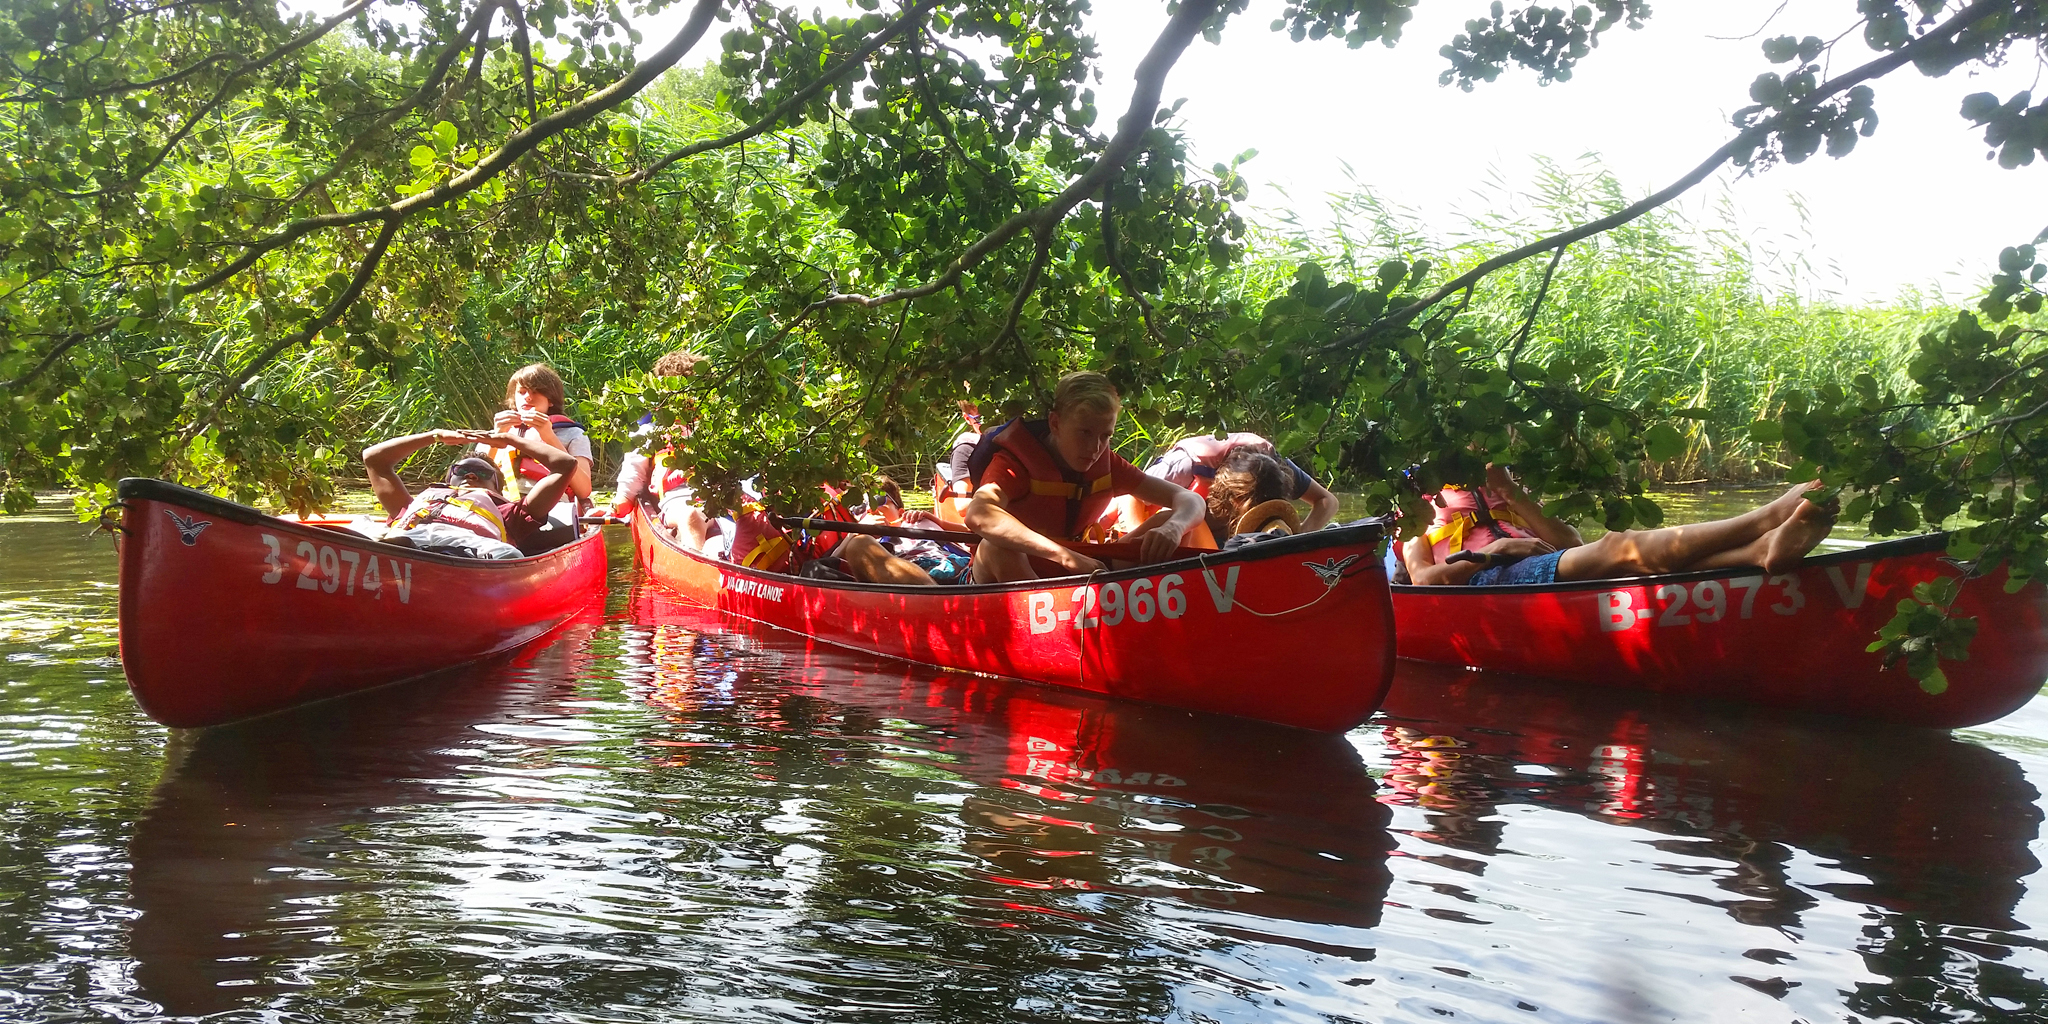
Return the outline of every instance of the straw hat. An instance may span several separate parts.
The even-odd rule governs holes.
[[[1277,526],[1284,529],[1287,534],[1299,533],[1301,527],[1299,516],[1293,503],[1284,499],[1272,499],[1257,505],[1248,510],[1237,519],[1233,532],[1240,534],[1262,532]]]

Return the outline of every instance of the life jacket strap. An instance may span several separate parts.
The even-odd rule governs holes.
[[[790,551],[791,547],[786,536],[779,534],[763,537],[747,555],[738,562],[744,567],[759,568],[776,563]]]
[[[1490,510],[1484,521],[1475,511],[1462,511],[1444,522],[1433,526],[1426,532],[1425,536],[1432,547],[1449,539],[1453,548],[1462,550],[1465,536],[1475,527],[1505,522],[1525,530],[1534,531],[1525,520],[1510,508],[1503,509],[1496,515]]]

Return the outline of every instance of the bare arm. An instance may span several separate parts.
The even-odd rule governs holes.
[[[396,467],[414,452],[436,443],[465,444],[477,438],[475,433],[447,430],[437,430],[386,440],[365,450],[362,457],[373,492],[389,517],[395,517],[411,503],[411,496],[396,472]]]
[[[962,516],[968,529],[980,535],[986,543],[995,543],[1059,565],[1075,573],[1088,573],[1104,566],[1098,560],[1074,552],[1026,526],[1007,511],[1008,497],[998,483],[988,483],[977,489]]]
[[[644,495],[651,497],[651,482],[653,470],[653,460],[648,456],[629,451],[622,460],[616,488],[616,504],[623,506],[629,505]]]
[[[1412,583],[1418,585],[1464,585],[1483,565],[1471,561],[1448,564],[1435,563],[1433,547],[1426,537],[1418,536],[1407,541],[1402,548],[1402,560]]]
[[[1321,529],[1333,521],[1339,510],[1338,498],[1319,482],[1312,481],[1309,487],[1299,498],[1311,504],[1310,514],[1302,525],[1303,533]]]
[[[554,430],[553,422],[544,412],[504,410],[499,412],[494,419],[494,428],[500,431],[533,438],[552,448],[566,450],[568,446],[562,442]],[[577,467],[569,475],[568,490],[582,499],[590,497],[594,489],[591,460],[577,455]]]
[[[1527,523],[1531,532],[1554,548],[1561,549],[1581,546],[1584,542],[1576,528],[1565,522],[1545,515],[1541,504],[1531,497],[1502,467],[1489,465],[1487,471],[1487,485],[1503,496],[1511,509]]]
[[[1139,539],[1141,560],[1147,563],[1165,560],[1172,557],[1186,533],[1202,520],[1207,510],[1204,500],[1192,491],[1165,480],[1147,475],[1133,490],[1134,496],[1148,503],[1173,509],[1172,515],[1161,527],[1147,532]]]

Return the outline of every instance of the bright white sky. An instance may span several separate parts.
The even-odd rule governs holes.
[[[1428,0],[1392,51],[1375,44],[1354,51],[1335,41],[1295,43],[1267,28],[1282,7],[1280,0],[1255,0],[1216,46],[1196,41],[1165,83],[1166,101],[1186,97],[1180,113],[1203,165],[1255,148],[1260,154],[1245,167],[1256,206],[1290,209],[1305,221],[1325,220],[1323,196],[1350,188],[1344,165],[1391,203],[1415,210],[1426,224],[1450,227],[1456,214],[1488,201],[1479,190],[1495,175],[1517,188],[1533,178],[1532,155],[1571,164],[1592,152],[1637,195],[1655,190],[1691,169],[1732,134],[1728,116],[1748,103],[1747,84],[1767,66],[1758,49],[1761,38],[1782,34],[1834,37],[1854,21],[1850,0],[1722,0],[1658,3],[1644,30],[1611,32],[1570,81],[1542,88],[1529,73],[1513,71],[1469,94],[1435,84],[1445,62],[1438,52],[1489,0]],[[1980,288],[1999,248],[2028,241],[2048,226],[2048,165],[2008,171],[1985,159],[1981,136],[1956,114],[1963,95],[2040,88],[2041,65],[2028,51],[2002,69],[1930,80],[1907,68],[1876,83],[1879,131],[1840,162],[1822,155],[1745,180],[1726,176],[1696,189],[1689,210],[1699,214],[1726,189],[1741,228],[1761,248],[1800,251],[1816,273],[1800,289],[1878,300],[1912,287],[1958,295]],[[1103,61],[1098,103],[1106,130],[1128,100],[1131,73],[1165,22],[1164,0],[1096,0],[1092,22]],[[643,24],[646,50],[670,37],[685,4]],[[1836,70],[1865,62],[1874,54],[1854,35],[1837,48]],[[717,26],[687,64],[710,59]],[[1802,229],[1794,198],[1803,203],[1810,219]]]

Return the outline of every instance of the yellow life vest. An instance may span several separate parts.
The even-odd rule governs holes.
[[[443,523],[463,528],[489,539],[508,541],[506,527],[498,511],[497,495],[483,488],[434,485],[427,488],[393,519],[391,529],[402,532],[428,523]]]

